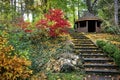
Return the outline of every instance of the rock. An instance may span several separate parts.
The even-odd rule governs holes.
[[[59,62],[61,63],[60,66],[61,64],[60,72],[71,72],[75,70],[77,70],[83,67],[82,64],[81,59],[80,61],[79,56],[76,55],[71,53],[64,53],[60,55]]]
[[[74,60],[75,59],[79,59],[79,56],[75,55],[71,53],[64,53],[60,55],[59,54],[60,58],[70,59]]]
[[[80,68],[83,68],[83,63],[80,61],[78,61],[76,66]]]
[[[60,71],[61,72],[66,72],[66,73],[74,71],[75,69],[73,65],[69,63],[66,63],[62,65]]]
[[[76,65],[77,63],[77,61],[75,60],[71,62],[73,63],[71,64]]]
[[[61,62],[61,64],[67,63],[71,63],[71,60],[69,59],[61,58],[60,57],[59,62]]]
[[[62,53],[64,54],[60,54],[58,59],[50,59],[50,60],[47,65],[47,69],[48,69],[54,72],[71,72],[75,70],[79,70],[83,67],[82,64],[81,59],[80,61],[79,56],[76,55],[71,53]]]

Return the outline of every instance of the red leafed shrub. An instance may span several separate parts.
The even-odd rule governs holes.
[[[23,18],[18,18],[17,21],[17,26],[21,28],[23,30],[28,33],[32,32],[33,31],[27,28],[30,26],[30,22],[25,22]]]
[[[42,29],[40,28],[48,29],[48,33],[50,37],[56,37],[63,34],[63,33],[67,33],[67,27],[68,29],[70,25],[68,21],[64,18],[63,11],[59,9],[52,9],[46,14],[45,14],[44,18],[45,16],[45,18],[38,21],[36,25],[37,28]]]
[[[47,25],[48,21],[49,20],[43,19],[42,19],[38,21],[36,25],[37,28],[44,28],[48,27],[48,23]]]

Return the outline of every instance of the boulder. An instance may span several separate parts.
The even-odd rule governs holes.
[[[52,59],[48,62],[47,66],[47,70],[52,70],[54,72],[72,72],[73,71],[82,69],[83,65],[82,67],[82,63],[80,59],[79,60],[79,56],[71,53],[64,53],[58,56],[60,58],[56,59]]]
[[[73,65],[69,63],[66,63],[62,65],[60,69],[60,72],[65,72],[66,73],[74,71],[75,69],[74,65]]]

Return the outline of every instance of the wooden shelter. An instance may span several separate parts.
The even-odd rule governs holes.
[[[101,26],[102,20],[96,16],[88,12],[86,12],[83,17],[82,17],[76,21],[75,20],[75,24],[74,27],[75,31],[80,32],[100,32],[101,30]]]

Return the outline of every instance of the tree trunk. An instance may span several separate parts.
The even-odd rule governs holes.
[[[14,14],[15,16],[13,16],[13,20],[16,16],[16,14],[15,15],[16,9],[16,0],[14,0]]]
[[[86,4],[89,12],[92,13],[93,13],[92,7],[91,0],[86,0]]]
[[[23,7],[24,9],[23,4],[22,0],[20,1],[21,7],[21,14],[22,18],[24,14],[24,10]]]
[[[118,26],[118,0],[114,0],[114,20],[115,18],[114,22],[115,20],[115,25]]]
[[[119,8],[118,9],[118,24],[120,27],[120,1],[118,1]]]
[[[75,7],[74,0],[72,1],[72,5],[73,9],[72,7],[73,13],[73,21],[74,23],[76,19],[75,18]]]
[[[47,11],[47,2],[49,1],[45,0],[43,2],[43,3],[45,6],[46,7],[43,11],[45,14]]]
[[[80,12],[79,9],[80,11],[79,6],[80,1],[78,0],[78,20],[80,17]]]
[[[10,0],[10,4],[12,8],[13,11],[13,0]],[[13,17],[14,17],[12,14],[12,20],[13,22]]]
[[[98,0],[94,0],[94,2],[92,4],[92,9],[93,9]]]

